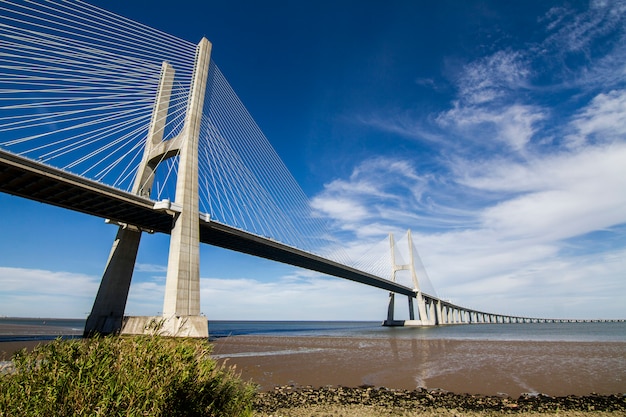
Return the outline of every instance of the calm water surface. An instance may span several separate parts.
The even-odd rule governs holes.
[[[303,322],[293,321],[209,321],[209,333],[212,338],[216,338],[234,335],[311,336],[374,338],[431,339],[486,340],[506,340],[567,341],[613,341],[626,342],[626,322],[588,323],[545,323],[523,324],[488,324],[454,325],[434,327],[383,327],[380,322],[336,322],[308,321]]]
[[[565,341],[626,342],[626,322],[504,324],[488,324],[454,325],[435,327],[397,328],[383,327],[380,322],[326,321],[209,321],[209,333],[211,339],[237,335],[310,336],[365,338],[434,339],[480,340],[506,340]],[[77,336],[82,335],[85,319],[8,318],[0,318],[0,341],[31,340],[43,340],[63,336]]]

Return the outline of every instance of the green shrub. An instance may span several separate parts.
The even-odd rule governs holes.
[[[68,341],[57,340],[48,344],[41,345],[29,354],[24,349],[13,357],[15,372],[0,376],[0,416],[195,416],[248,416],[252,414],[252,400],[255,390],[251,384],[242,382],[231,368],[220,367],[210,357],[210,345],[205,341],[154,336],[110,337]]]

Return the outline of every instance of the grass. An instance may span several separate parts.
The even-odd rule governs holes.
[[[24,350],[13,356],[15,372],[0,376],[0,417],[27,416],[251,416],[255,386],[240,380],[232,368],[220,367],[210,357],[210,346],[206,341],[152,336],[110,337],[65,341],[58,340],[38,347],[30,354]]]

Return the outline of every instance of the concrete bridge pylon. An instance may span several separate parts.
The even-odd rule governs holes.
[[[84,335],[120,333],[131,334],[158,333],[169,336],[208,338],[208,321],[200,312],[199,236],[198,148],[201,121],[210,61],[211,43],[204,37],[197,46],[195,63],[183,129],[175,138],[163,142],[163,137],[175,72],[169,63],[163,62],[158,89],[143,156],[138,169],[132,192],[143,197],[150,197],[155,171],[160,163],[174,156],[179,155],[179,166],[174,204],[162,208],[173,214],[163,311],[162,316],[136,317],[125,317],[124,313],[142,231],[133,225],[121,224],[113,244],[93,307],[85,326]]]
[[[410,274],[415,294],[414,296],[408,296],[409,320],[395,320],[394,316],[395,310],[395,298],[396,294],[392,292],[389,293],[389,301],[387,314],[387,318],[382,324],[386,326],[400,326],[409,325],[418,326],[422,325],[425,326],[438,324],[437,319],[440,315],[433,311],[433,307],[427,304],[426,299],[422,294],[415,266],[415,253],[411,234],[411,230],[407,230],[407,241],[409,257],[409,262],[406,264],[397,264],[396,249],[396,243],[392,233],[389,234],[389,239],[391,258],[392,281],[396,282],[396,275],[398,271],[407,270]],[[415,304],[417,304],[417,311],[419,316],[416,320],[415,313]]]

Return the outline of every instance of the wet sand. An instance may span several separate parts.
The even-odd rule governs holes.
[[[555,396],[626,393],[626,342],[553,342],[541,341],[430,340],[373,338],[262,336],[247,335],[221,338],[214,341],[213,355],[221,361],[236,366],[242,377],[259,385],[261,390],[272,390],[275,386],[288,385],[321,387],[329,385],[355,387],[363,385],[411,390],[417,388],[440,389],[452,392],[516,397],[523,393],[541,393]],[[48,340],[29,340],[0,342],[0,361],[8,361],[14,352],[25,347],[30,350],[39,344],[49,342],[60,329],[43,326],[12,326],[4,324],[0,328],[0,335],[50,336]]]
[[[10,360],[14,353],[20,350],[25,348],[29,351],[31,351],[37,346],[42,343],[47,343],[48,341],[40,341],[28,341],[6,342],[0,342],[0,361],[6,361]]]
[[[414,389],[419,387],[463,393],[517,397],[523,393],[541,393],[555,396],[622,393],[626,392],[626,343],[506,341],[372,339],[327,337],[232,336],[214,341],[214,357],[236,366],[243,379],[252,381],[260,385],[261,390],[271,390],[276,386],[291,384],[301,386],[310,385],[316,387],[331,385],[353,386],[368,385],[400,389]]]
[[[82,330],[77,330],[71,327],[55,326],[46,325],[46,321],[42,320],[40,324],[15,324],[0,322],[0,337],[11,339],[19,339],[16,341],[0,341],[0,361],[9,361],[15,352],[24,348],[30,351],[38,345],[42,343],[46,343],[60,336],[78,336],[82,335]],[[31,322],[35,320],[27,320]]]

